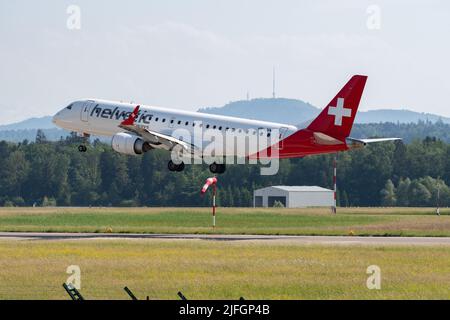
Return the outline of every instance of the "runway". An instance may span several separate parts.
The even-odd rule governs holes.
[[[138,234],[98,233],[44,233],[6,232],[0,232],[0,240],[13,240],[17,241],[24,240],[83,240],[106,239],[131,239],[176,240],[192,240],[215,241],[229,241],[258,242],[262,241],[285,242],[293,244],[307,244],[346,245],[439,245],[450,246],[450,237],[372,237],[350,236],[292,236],[270,235],[215,235],[207,234],[203,235],[197,234]]]

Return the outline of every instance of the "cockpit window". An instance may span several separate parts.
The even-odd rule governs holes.
[[[70,104],[70,105],[66,107],[66,109],[71,110],[73,105],[74,104]]]

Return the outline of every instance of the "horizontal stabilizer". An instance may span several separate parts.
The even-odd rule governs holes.
[[[359,139],[348,137],[347,140],[351,141],[349,142],[364,144],[374,143],[381,142],[394,141],[403,140],[400,138],[382,138],[364,139]]]

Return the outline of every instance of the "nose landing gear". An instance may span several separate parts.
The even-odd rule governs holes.
[[[82,139],[83,144],[80,144],[78,147],[78,151],[84,153],[87,151],[87,147],[86,145],[88,142],[88,140],[90,136],[89,134],[83,133],[82,135],[81,133]]]

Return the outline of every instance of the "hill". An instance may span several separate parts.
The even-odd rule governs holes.
[[[388,109],[378,109],[380,110],[362,111],[358,112],[356,117],[355,122],[364,124],[371,123],[392,122],[396,122],[405,124],[410,123],[417,123],[421,121],[435,123],[441,121],[444,123],[450,124],[450,118],[445,117],[438,115],[427,113],[421,113],[408,110],[404,109],[400,110]]]
[[[319,114],[320,110],[309,103],[300,100],[280,98],[270,99],[261,99],[246,100],[231,102],[222,107],[203,108],[198,110],[200,112],[221,115],[240,117],[244,118],[267,121],[291,124],[297,124],[313,118]]]
[[[280,98],[270,99],[261,98],[259,99],[247,100],[231,102],[222,107],[214,107],[202,108],[197,111],[208,113],[221,115],[241,117],[260,120],[284,123],[294,125],[303,125],[317,116],[322,109],[320,109],[308,103],[301,100]],[[380,110],[363,111],[359,111],[354,122],[363,124],[368,123],[390,122],[399,123],[416,123],[420,121],[431,122],[441,121],[450,125],[450,118],[428,113],[421,113],[408,110],[378,109]]]
[[[30,118],[23,121],[5,125],[0,125],[0,131],[18,130],[39,129],[52,129],[57,127],[52,123],[52,117],[50,116],[44,116],[46,117],[34,118]]]

